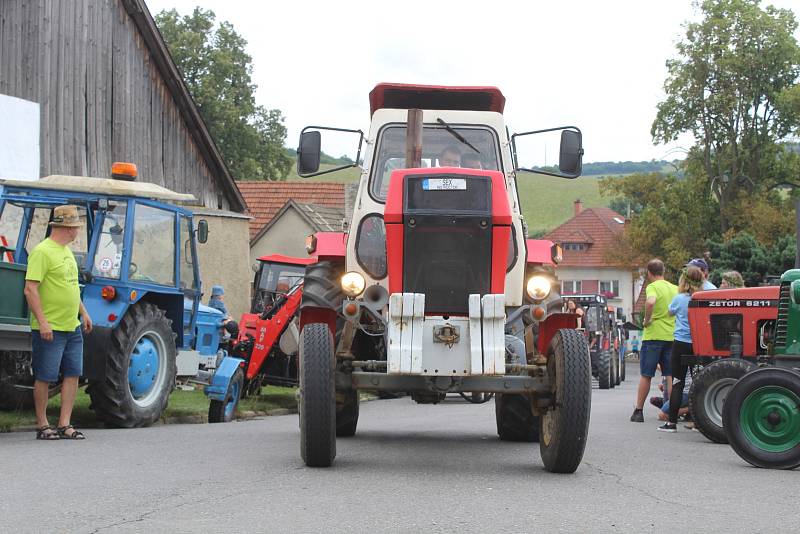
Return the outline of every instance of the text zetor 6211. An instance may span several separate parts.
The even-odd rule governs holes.
[[[495,87],[446,87],[380,84],[370,93],[371,123],[369,134],[340,128],[308,127],[302,131],[298,153],[298,174],[312,176],[358,165],[362,170],[347,232],[310,235],[306,247],[321,261],[307,267],[300,313],[300,401],[301,455],[308,466],[330,466],[336,454],[336,438],[355,435],[359,411],[358,389],[407,392],[419,403],[437,403],[449,392],[495,393],[497,433],[502,440],[539,441],[544,468],[554,472],[574,472],[580,463],[586,442],[591,398],[591,366],[585,339],[576,329],[576,316],[563,312],[555,271],[561,248],[548,241],[527,240],[516,184],[518,171],[528,171],[571,178],[581,175],[582,133],[572,126],[509,135],[503,117],[505,98]],[[352,165],[320,169],[322,136],[351,134],[358,138],[358,155]],[[558,167],[536,168],[521,166],[528,156],[516,150],[528,136],[555,136],[560,145]]]

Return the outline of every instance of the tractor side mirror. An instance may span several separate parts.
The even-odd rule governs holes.
[[[580,131],[572,130],[563,130],[561,133],[561,138],[559,164],[559,170],[567,177],[576,177],[580,176],[582,169],[582,157],[583,153],[582,144],[582,136]]]
[[[584,153],[582,146],[582,135],[579,129],[573,126],[560,127],[534,131],[516,133],[511,136],[512,156],[515,171],[523,171],[565,178],[577,178],[582,173],[582,157]],[[559,154],[558,166],[551,164],[552,155],[557,150]]]
[[[297,150],[297,172],[299,176],[315,173],[319,170],[321,149],[321,133],[318,131],[311,131],[301,133],[299,146]]]
[[[198,222],[197,237],[197,241],[202,244],[207,242],[208,238],[208,234],[209,232],[207,220],[202,219]]]

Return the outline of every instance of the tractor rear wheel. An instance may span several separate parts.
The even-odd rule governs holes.
[[[359,415],[359,406],[360,402],[358,390],[345,390],[336,392],[336,437],[351,437],[355,435],[357,427]]]
[[[754,368],[752,363],[736,358],[728,358],[713,363],[702,370],[693,381],[689,391],[689,410],[694,421],[695,428],[701,432],[706,438],[716,443],[728,443],[722,420],[723,407],[727,396],[737,381]]]
[[[624,353],[620,361],[620,381],[623,382],[626,380],[626,361]]]
[[[598,371],[597,376],[600,389],[608,389],[611,387],[612,375],[611,373],[612,367],[610,355],[607,351],[598,350],[597,355],[597,369]]]
[[[590,416],[592,388],[591,377],[591,363],[585,338],[578,331],[565,329],[556,331],[549,348],[547,368],[551,386],[552,404],[540,418],[540,452],[546,471],[561,473],[573,473],[581,462],[587,439]]]
[[[532,400],[530,396],[522,394],[496,394],[495,399],[495,408],[497,433],[501,441],[529,442],[535,442],[539,440],[539,418],[533,414]]]
[[[99,418],[108,424],[116,427],[131,428],[150,425],[159,419],[166,407],[175,383],[177,350],[171,324],[164,311],[151,303],[141,301],[131,307],[111,335],[111,344],[106,357],[105,376],[102,380],[90,381],[87,391],[90,395],[93,407]]]
[[[764,367],[748,373],[732,388],[726,400],[723,411],[724,428],[732,448],[743,459],[756,467],[776,469],[792,469],[800,466],[800,373],[787,369],[772,367]]]
[[[215,423],[230,422],[234,420],[236,411],[244,389],[244,371],[239,367],[234,373],[229,384],[224,400],[211,400],[209,405],[208,418],[209,423]]]
[[[300,424],[301,456],[308,467],[327,467],[331,465],[336,455],[336,406],[334,360],[334,341],[329,326],[324,323],[311,323],[304,326],[301,333],[299,355],[300,373],[299,418]]]
[[[618,383],[618,370],[619,366],[617,357],[609,351],[609,358],[611,370],[609,388],[614,389]]]

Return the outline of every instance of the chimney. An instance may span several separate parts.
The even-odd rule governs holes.
[[[578,215],[582,212],[583,208],[582,203],[580,199],[576,199],[574,202],[574,216]]]

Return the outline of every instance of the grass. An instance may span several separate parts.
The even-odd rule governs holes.
[[[261,413],[278,408],[296,408],[296,388],[265,386],[259,395],[242,400],[239,405],[239,412],[252,412]],[[201,390],[197,389],[192,391],[176,390],[170,396],[168,407],[161,419],[181,417],[207,417],[209,401]],[[86,428],[96,427],[102,425],[93,411],[89,409],[90,399],[83,389],[78,392],[73,413],[73,423],[77,426]],[[0,413],[0,432],[7,432],[16,427],[27,426],[34,426],[36,422],[34,411],[30,408]],[[51,423],[55,423],[61,403],[60,395],[58,395],[49,400],[48,411]]]

